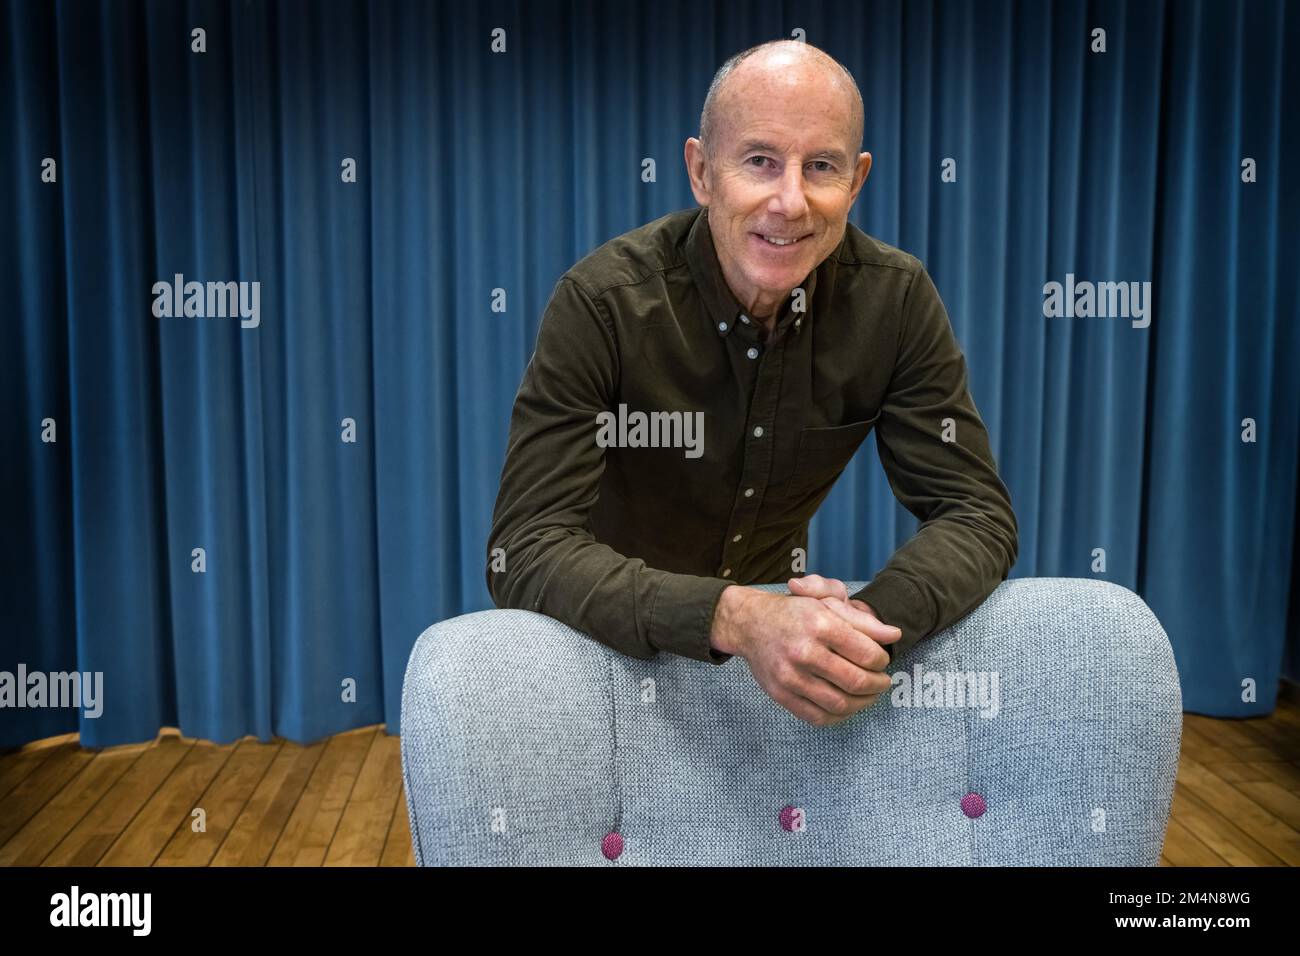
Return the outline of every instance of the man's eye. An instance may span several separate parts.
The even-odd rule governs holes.
[[[752,156],[749,161],[753,163],[756,161],[755,165],[761,165],[767,162],[768,158],[764,156]]]
[[[834,170],[829,161],[814,161],[813,165],[818,167],[818,172],[828,172]]]

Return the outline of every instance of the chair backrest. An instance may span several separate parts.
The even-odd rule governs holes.
[[[649,662],[626,657],[548,617],[518,609],[465,614],[427,629],[412,652],[402,696],[402,763],[417,860],[424,864],[554,864],[731,865],[888,864],[1154,865],[1160,854],[1177,765],[1182,702],[1172,652],[1160,623],[1136,594],[1117,585],[1085,579],[1008,580],[962,621],[924,641],[892,666],[894,691],[841,726],[818,728],[802,722],[765,695],[739,657],[720,667],[664,653]]]

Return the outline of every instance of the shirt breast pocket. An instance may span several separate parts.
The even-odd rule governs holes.
[[[818,494],[829,488],[843,471],[857,449],[881,416],[879,412],[868,420],[827,427],[803,427],[796,454],[795,468],[784,491],[787,497],[800,498]]]

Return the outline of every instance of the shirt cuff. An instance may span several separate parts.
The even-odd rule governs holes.
[[[892,571],[879,573],[870,583],[849,597],[868,603],[883,623],[901,628],[902,635],[898,641],[882,645],[889,655],[891,663],[902,656],[933,630],[935,618],[922,594],[906,576]]]
[[[723,591],[735,582],[684,574],[665,574],[655,598],[650,619],[648,642],[659,651],[665,651],[707,663],[724,664],[733,656],[711,648],[710,639],[716,607]]]

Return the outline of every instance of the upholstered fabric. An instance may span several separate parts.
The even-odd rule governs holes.
[[[1172,652],[1162,625],[1136,593],[1115,584],[1087,579],[1031,578],[1006,581],[978,608],[891,665],[895,690],[841,725],[821,728],[800,721],[765,695],[739,657],[720,667],[665,653],[647,662],[620,655],[551,618],[523,610],[494,610],[468,614],[432,626],[421,635],[408,662],[402,698],[402,765],[416,859],[421,865],[987,865],[1154,865],[1159,859],[1174,784],[1181,726],[1181,693]],[[963,701],[922,694],[930,672],[984,681],[985,698]]]

